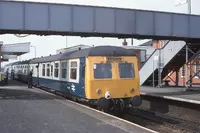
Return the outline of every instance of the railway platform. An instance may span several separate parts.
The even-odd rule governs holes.
[[[150,133],[155,132],[148,129],[113,116],[100,112],[90,108],[67,100],[63,98],[44,91],[36,88],[28,88],[27,85],[20,83],[16,81],[9,81],[7,86],[0,86],[0,132],[5,133],[13,133],[11,132],[20,133]]]
[[[186,91],[186,89],[182,87],[183,88],[179,87],[168,87],[160,88],[148,86],[141,86],[141,95],[142,95],[146,96],[145,95],[149,96],[158,97],[171,100],[190,103],[196,104],[200,104],[200,88],[196,88],[189,90],[191,91]]]

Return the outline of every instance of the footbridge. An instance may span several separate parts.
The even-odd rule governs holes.
[[[105,37],[109,37],[128,38],[128,37],[141,39],[149,39],[147,38],[156,39],[180,40],[189,41],[200,41],[200,16],[183,14],[172,13],[130,9],[114,8],[100,7],[90,6],[76,5],[64,4],[42,3],[31,2],[9,1],[0,1],[0,34],[4,34],[8,33],[15,34],[25,34],[48,35],[69,35],[86,37],[91,36]]]

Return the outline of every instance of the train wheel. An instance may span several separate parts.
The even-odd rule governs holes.
[[[72,99],[73,101],[77,102],[77,98],[73,96]]]

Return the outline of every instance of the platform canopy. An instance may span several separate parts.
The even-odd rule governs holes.
[[[30,52],[30,42],[26,42],[24,43],[20,43],[6,44],[2,45],[1,43],[1,51],[3,61],[4,59],[6,60],[13,59],[17,59],[17,56],[20,56],[29,52]]]
[[[102,7],[88,6],[63,4],[43,3],[29,2],[9,1],[0,1],[0,34],[4,34],[9,33],[13,34],[15,33],[45,35],[70,35],[88,37],[88,36],[111,37],[116,37],[120,38],[127,37],[132,37],[142,39],[148,38],[155,39],[184,40],[196,40],[200,41],[200,16],[194,15],[181,14],[173,13],[150,11],[144,10],[126,9],[114,8]]]

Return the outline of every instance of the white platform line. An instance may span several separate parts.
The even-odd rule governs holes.
[[[163,96],[154,94],[144,93],[145,92],[140,92],[141,95],[145,95],[155,97],[167,99],[177,101],[185,102],[195,104],[200,104],[200,101],[187,99],[180,98],[169,96]]]
[[[43,92],[49,94],[53,96],[55,96],[62,99],[66,101],[77,105],[88,109],[94,111],[96,111],[97,112],[108,116],[119,120],[125,122],[129,124],[140,128],[153,133],[159,133],[155,131],[144,127],[139,125],[123,119],[117,117],[106,113],[102,112],[98,110],[96,110],[87,106],[77,103],[73,101],[68,100],[62,97],[49,92],[43,90],[38,88],[33,87],[33,88]],[[66,103],[59,101],[61,100],[53,99],[56,101],[65,105],[66,105]]]

